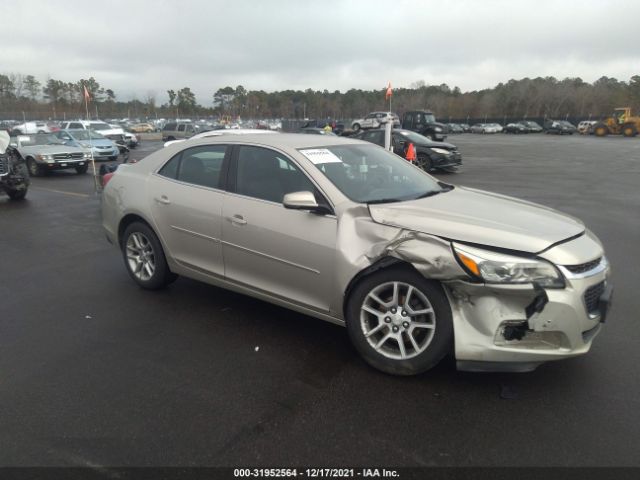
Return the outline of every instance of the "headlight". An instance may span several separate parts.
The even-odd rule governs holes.
[[[437,126],[434,129],[435,132],[442,132],[442,128]]]
[[[91,153],[89,152],[84,152],[84,158],[86,159],[90,159],[91,157]]]
[[[453,244],[454,251],[458,259],[469,273],[487,283],[498,284],[521,284],[534,283],[547,288],[564,288],[564,278],[555,266],[548,262],[540,259],[520,257],[503,254],[464,245]]]
[[[36,155],[36,158],[39,160],[48,161],[53,159],[51,155],[43,154],[45,155]]]
[[[432,151],[443,155],[448,155],[452,153],[448,150],[440,148],[431,148]]]

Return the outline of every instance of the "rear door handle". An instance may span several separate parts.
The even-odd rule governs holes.
[[[155,198],[155,201],[158,203],[165,204],[163,205],[168,205],[171,203],[167,196],[163,195],[159,198]]]
[[[247,224],[247,223],[246,219],[245,221],[242,215],[236,214],[231,217],[228,217],[229,220],[233,223],[239,225],[243,225]]]

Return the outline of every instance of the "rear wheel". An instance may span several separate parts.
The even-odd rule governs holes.
[[[636,126],[632,124],[628,124],[623,127],[622,132],[625,137],[632,137],[636,136],[638,132],[637,131]]]
[[[126,268],[133,280],[140,286],[146,289],[155,290],[163,288],[178,277],[170,271],[159,239],[149,226],[140,222],[134,222],[127,227],[124,233],[122,241],[122,251]]]
[[[426,279],[416,272],[404,267],[394,267],[377,272],[364,278],[354,289],[348,300],[346,313],[348,333],[353,344],[365,360],[373,367],[387,373],[399,375],[412,375],[424,372],[438,364],[451,349],[453,338],[452,314],[448,300],[440,284]]]
[[[355,131],[359,131],[361,127],[360,124],[356,123],[352,125],[352,129]]]

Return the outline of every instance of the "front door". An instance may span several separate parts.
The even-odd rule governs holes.
[[[316,310],[325,312],[329,310],[331,284],[334,277],[337,221],[334,216],[316,214],[305,211],[285,209],[281,203],[285,194],[300,191],[313,191],[318,198],[320,194],[306,175],[287,156],[270,149],[251,146],[240,146],[231,165],[231,191],[225,197],[223,208],[223,254],[227,279]]]
[[[184,266],[205,274],[222,277],[224,273],[221,242],[222,224],[221,216],[224,193],[221,189],[223,181],[221,173],[226,150],[225,145],[208,145],[185,149],[170,160],[154,175],[150,177],[148,189],[154,222],[170,256],[177,262]]]

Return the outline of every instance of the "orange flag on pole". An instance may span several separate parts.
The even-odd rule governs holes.
[[[91,98],[91,97],[86,87],[86,85],[83,85],[84,93],[84,97],[85,101],[89,101]]]
[[[391,82],[388,82],[388,85],[386,90],[385,99],[388,100],[391,98],[392,94],[392,89]]]

